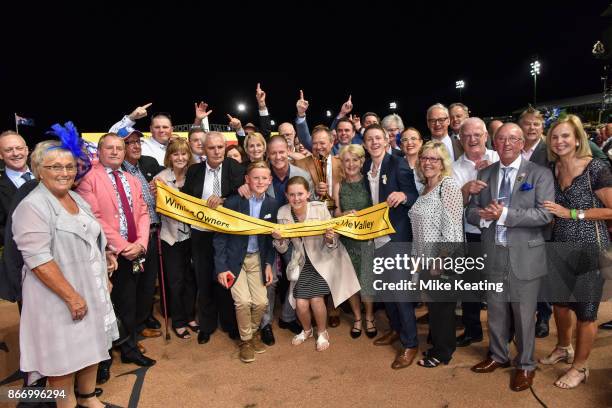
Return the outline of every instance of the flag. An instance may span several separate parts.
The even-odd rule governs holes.
[[[15,121],[18,126],[34,126],[34,120],[30,118],[26,118],[19,116],[16,113],[15,116]]]

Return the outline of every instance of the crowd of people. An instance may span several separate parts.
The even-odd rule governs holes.
[[[404,245],[412,254],[448,257],[456,246],[467,241],[469,256],[487,255],[486,279],[506,284],[504,293],[485,292],[490,353],[471,368],[480,375],[511,365],[509,342],[514,340],[518,353],[513,362],[512,391],[529,389],[536,371],[535,340],[549,335],[549,319],[554,313],[558,339],[556,348],[538,360],[542,364],[570,363],[570,367],[554,384],[561,388],[574,388],[589,378],[588,359],[598,328],[595,323],[605,278],[598,263],[584,263],[567,284],[580,296],[579,302],[538,302],[550,269],[556,266],[548,261],[546,242],[590,244],[595,259],[609,247],[608,220],[612,220],[612,175],[606,154],[590,140],[579,117],[570,114],[557,119],[545,134],[543,114],[530,107],[514,122],[493,121],[487,124],[461,103],[433,105],[426,110],[427,138],[395,113],[381,119],[375,112],[354,115],[350,96],[330,125],[308,126],[308,102],[300,90],[295,121],[282,123],[273,135],[265,92],[258,84],[259,128],[228,115],[229,123],[239,143],[228,145],[222,133],[207,130],[208,104],[195,104],[195,119],[187,139],[174,136],[169,113],[150,114],[150,139],[133,127],[149,114],[150,105],[140,106],[117,122],[99,139],[95,158],[88,154],[72,125],[55,129],[60,139],[40,142],[30,156],[25,140],[13,130],[0,133],[0,152],[6,168],[0,174],[0,236],[4,243],[2,297],[20,304],[21,367],[30,385],[47,376],[50,386],[74,391],[70,398],[58,400],[58,406],[102,406],[95,385],[109,381],[112,347],[119,351],[122,363],[153,366],[142,339],[161,335],[161,323],[153,316],[156,281],[164,293],[161,311],[168,314],[176,337],[187,340],[194,334],[199,344],[206,344],[218,327],[238,344],[240,361],[249,363],[275,343],[272,321],[279,301],[278,328],[293,331],[292,345],[303,347],[313,337],[317,352],[333,347],[329,329],[339,326],[343,303],[353,316],[349,336],[358,339],[364,330],[375,346],[402,345],[390,367],[400,369],[410,366],[418,355],[416,302],[393,299],[383,302],[390,329],[379,336],[375,311],[378,304],[373,286],[372,261],[376,251]],[[286,238],[277,230],[270,235],[231,235],[189,225],[155,211],[156,181],[205,202],[208,208],[222,206],[278,225],[330,219],[386,202],[395,233],[363,242],[327,230],[323,235]],[[456,335],[456,302],[426,292],[430,347],[416,363],[427,369],[450,363],[456,348],[483,341],[481,314],[483,301],[461,301],[463,333]],[[433,268],[419,272],[430,279],[447,279],[454,271]],[[576,346],[572,346],[572,314],[576,315]],[[604,152],[609,144],[600,139]],[[601,328],[612,329],[610,321]]]

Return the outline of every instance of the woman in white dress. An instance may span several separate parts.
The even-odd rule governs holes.
[[[431,141],[422,146],[419,154],[416,168],[424,188],[416,202],[408,213],[412,223],[413,235],[413,255],[442,258],[456,254],[464,239],[463,228],[463,201],[460,187],[451,176],[452,172],[451,160],[444,143]],[[433,368],[442,363],[448,365],[456,346],[454,309],[457,302],[439,299],[428,304],[431,339],[433,346],[418,363],[422,367]],[[450,271],[442,271],[439,266],[435,266],[423,272],[433,279],[445,279]],[[437,293],[438,297],[443,294]]]
[[[47,375],[50,388],[65,390],[65,397],[55,399],[58,407],[74,407],[78,404],[90,407],[104,407],[95,395],[97,363],[110,358],[108,351],[119,336],[116,319],[110,299],[107,262],[116,266],[116,260],[105,251],[106,239],[88,204],[77,194],[71,191],[77,172],[77,162],[72,152],[56,141],[47,141],[38,144],[32,155],[32,170],[41,183],[16,207],[12,218],[14,239],[23,258],[23,304],[20,327],[20,366],[22,371],[28,373],[28,383]],[[77,395],[73,393],[76,373]]]

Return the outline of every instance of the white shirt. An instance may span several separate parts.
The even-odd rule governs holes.
[[[498,173],[498,183],[497,188],[498,194],[502,182],[504,173],[502,169],[507,167],[508,168],[512,168],[509,175],[511,188],[513,188],[521,163],[522,157],[520,154],[517,159],[508,166],[505,166],[500,162]],[[505,202],[502,211],[501,215],[497,221],[497,225],[505,225],[505,220],[507,216],[508,212],[507,202]],[[481,228],[487,228],[492,223],[492,219],[488,221],[481,218],[480,223]],[[484,205],[488,205],[488,203],[481,203]],[[497,197],[493,198],[497,200]]]
[[[528,150],[521,150],[521,154],[524,159],[529,161],[533,153],[538,146],[541,142],[542,141],[540,137],[537,142]]]
[[[444,144],[448,151],[450,157],[453,162],[457,159],[454,155],[453,145],[452,140],[447,134],[443,138],[439,139],[432,138],[433,141],[438,141],[444,143]]]
[[[202,194],[201,198],[205,200],[209,198],[213,194],[214,174],[211,168],[206,161],[206,173],[203,186]],[[218,167],[218,175],[220,183],[220,187],[222,184],[222,177],[221,179],[222,172],[222,168],[223,162]],[[201,231],[210,232],[211,230],[204,228],[197,227],[192,225],[192,228]]]
[[[149,156],[155,158],[158,162],[160,166],[164,166],[164,160],[167,146],[160,143],[150,136],[149,138],[142,138],[141,143],[142,155]]]
[[[30,173],[31,177],[31,179],[34,179],[34,175],[31,172],[29,168],[26,168],[26,171],[22,172],[16,171],[7,167],[5,167],[5,172],[6,176],[10,179],[17,189],[21,187],[22,185],[26,183],[26,180],[21,176],[27,173]]]
[[[377,168],[373,167],[376,165],[372,161],[370,169],[367,173],[367,176],[370,188],[372,202],[374,205],[379,204],[379,193],[380,173],[380,169],[382,162],[378,166]],[[377,249],[381,247],[391,240],[389,236],[385,234],[385,236],[375,238],[374,240],[375,248]],[[374,176],[373,174],[377,174]]]
[[[453,179],[457,182],[460,187],[463,187],[466,183],[477,179],[478,170],[476,169],[476,165],[473,161],[469,160],[465,154],[462,154],[453,165]],[[496,151],[492,150],[486,149],[482,159],[488,161],[492,164],[500,160]],[[468,223],[466,219],[464,225],[465,233],[477,234],[481,233],[480,229],[473,225]]]

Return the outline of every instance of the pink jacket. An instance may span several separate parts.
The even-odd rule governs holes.
[[[106,236],[109,245],[115,248],[119,254],[130,243],[119,234],[119,210],[115,190],[103,165],[97,162],[81,181],[76,190],[87,202],[101,225]],[[146,249],[148,244],[150,221],[146,203],[143,198],[140,182],[132,175],[124,172],[130,187],[132,197],[133,209],[137,232],[137,238],[135,242],[140,244]]]

